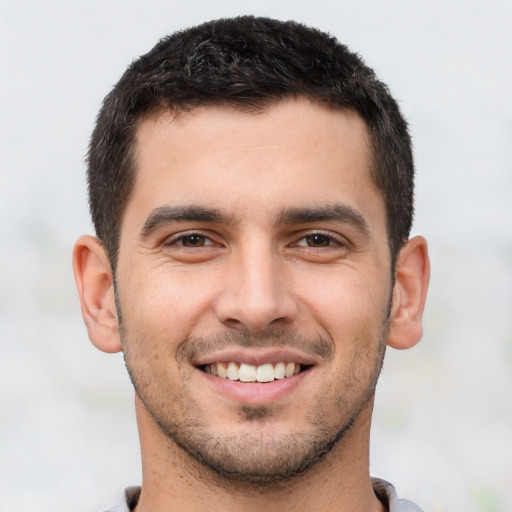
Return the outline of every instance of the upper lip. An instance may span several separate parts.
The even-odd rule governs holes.
[[[199,366],[221,362],[227,362],[231,361],[258,366],[269,363],[286,362],[294,362],[309,366],[318,363],[318,356],[311,355],[298,350],[282,348],[261,349],[249,348],[245,349],[241,348],[233,348],[231,349],[224,349],[201,356],[194,361],[194,365]]]

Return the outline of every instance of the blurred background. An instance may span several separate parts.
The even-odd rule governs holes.
[[[140,464],[132,392],[121,356],[99,353],[89,342],[81,318],[71,270],[71,249],[77,235],[92,231],[87,210],[84,157],[89,136],[102,100],[133,58],[149,50],[164,34],[217,17],[250,14],[298,20],[329,32],[362,56],[392,90],[412,128],[417,166],[417,209],[414,232],[429,239],[433,274],[422,343],[410,351],[389,351],[378,390],[371,448],[371,472],[394,483],[402,497],[413,499],[427,511],[474,512],[512,511],[512,83],[512,0],[278,1],[270,0],[206,1],[0,1],[0,512],[75,512],[100,511],[114,504],[123,487],[140,481]]]

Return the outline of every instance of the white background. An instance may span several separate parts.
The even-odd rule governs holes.
[[[89,344],[81,319],[71,271],[71,247],[78,234],[92,232],[88,217],[83,157],[101,100],[133,58],[149,50],[166,33],[217,17],[248,13],[297,20],[330,32],[363,56],[389,86],[411,124],[417,161],[417,211],[414,232],[425,235],[430,243],[433,272],[422,343],[408,352],[389,352],[378,391],[371,454],[371,472],[394,482],[401,495],[415,500],[428,511],[512,511],[512,0],[452,1],[261,1],[102,1],[36,2],[0,0],[0,512],[76,512],[97,511],[112,505],[123,487],[140,479],[138,445],[130,386],[120,355],[103,355]]]

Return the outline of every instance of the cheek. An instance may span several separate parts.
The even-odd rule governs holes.
[[[295,283],[301,283],[297,288],[301,300],[321,323],[331,326],[361,328],[369,323],[380,322],[389,300],[390,292],[390,280],[383,278],[384,274],[372,269],[365,271],[345,266],[322,272],[309,272],[296,279]]]
[[[304,286],[301,290],[302,301],[310,321],[320,330],[320,334],[333,342],[337,370],[343,375],[352,365],[358,365],[360,370],[366,366],[373,367],[381,352],[385,339],[385,322],[390,296],[390,279],[386,280],[374,270],[364,271],[344,267],[337,269],[328,276],[304,277]]]
[[[119,291],[123,318],[126,329],[139,337],[152,338],[154,343],[161,339],[178,343],[191,334],[194,329],[199,326],[210,309],[213,298],[213,288],[202,276],[194,275],[181,275],[171,269],[160,271],[151,271],[147,270],[143,273],[138,274],[134,271],[134,277],[125,282],[125,287]]]

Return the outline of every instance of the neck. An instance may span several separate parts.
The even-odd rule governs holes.
[[[275,484],[250,484],[222,477],[193,458],[160,431],[138,398],[136,398],[137,417],[141,442],[143,477],[142,492],[136,512],[161,512],[169,510],[179,510],[185,512],[210,512],[218,510],[225,512],[270,512],[288,510],[335,512],[384,512],[384,508],[373,492],[369,472],[369,436],[372,407],[373,403],[369,403],[361,412],[350,430],[325,458],[304,473],[288,481]]]

